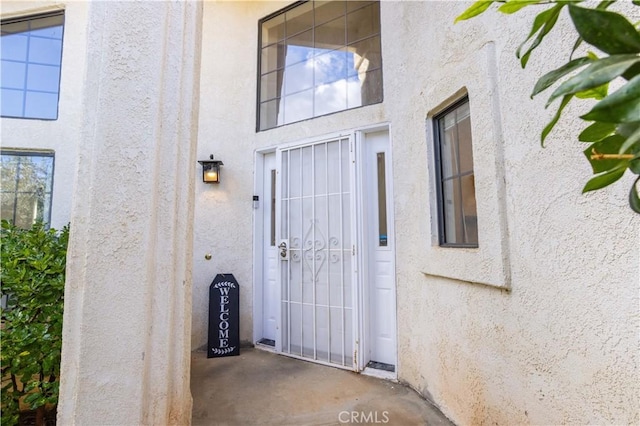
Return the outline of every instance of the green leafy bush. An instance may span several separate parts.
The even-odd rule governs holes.
[[[1,352],[2,396],[2,425],[18,424],[21,403],[30,409],[39,411],[37,418],[42,419],[45,408],[57,405],[58,396],[62,333],[63,302],[67,245],[69,232],[68,226],[59,231],[48,229],[41,223],[37,223],[30,229],[20,229],[2,220],[1,231],[1,270],[2,294],[7,297],[6,306],[1,309],[2,328],[0,332]]]

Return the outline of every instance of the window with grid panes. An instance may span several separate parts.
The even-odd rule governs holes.
[[[378,1],[308,1],[297,3],[260,21],[258,101],[257,130],[264,130],[307,119],[353,108],[382,102],[383,96],[381,43],[380,38],[380,6]]]
[[[7,20],[3,20],[1,24],[0,52],[1,66],[0,82],[1,98],[1,115],[5,117],[55,120],[58,116],[58,107],[64,21],[63,11],[49,14]]]

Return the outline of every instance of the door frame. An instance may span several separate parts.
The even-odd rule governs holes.
[[[304,139],[259,149],[254,152],[254,194],[259,197],[258,206],[253,205],[253,220],[254,224],[253,241],[253,343],[256,344],[263,336],[262,318],[263,314],[262,302],[263,292],[263,261],[264,257],[263,246],[263,217],[266,206],[263,192],[264,156],[278,151],[323,141],[344,138],[354,138],[355,178],[351,180],[353,194],[354,208],[351,213],[355,224],[356,255],[354,272],[355,296],[354,341],[356,353],[353,371],[364,372],[368,360],[368,335],[369,329],[367,323],[370,295],[365,282],[368,269],[364,237],[366,221],[361,219],[365,206],[363,157],[366,134],[382,131],[387,131],[390,157],[389,164],[393,165],[392,158],[391,127],[389,123],[380,123],[374,125],[359,127],[344,131]],[[398,359],[397,281],[394,285],[392,307],[394,311],[395,322],[394,326],[396,334],[395,351],[396,356],[395,373],[386,376],[396,378],[398,370]],[[278,296],[278,311],[276,346],[272,349],[264,345],[258,346],[262,349],[281,352],[281,297]],[[389,205],[391,217],[394,218],[393,177],[393,167],[391,166],[387,176],[391,180],[390,191],[387,195],[391,201]],[[276,169],[280,170],[281,159],[276,154]],[[394,276],[396,252],[394,240]],[[341,368],[336,364],[326,364],[331,366]],[[277,213],[276,222],[278,224],[279,213]],[[281,282],[277,288],[281,291]],[[280,191],[279,184],[275,191]],[[308,361],[315,361],[303,358]],[[393,237],[395,241],[395,231]]]

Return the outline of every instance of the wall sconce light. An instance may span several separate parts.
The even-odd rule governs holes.
[[[219,160],[214,160],[214,156],[211,154],[209,160],[197,161],[203,166],[203,183],[213,183],[217,184],[220,183],[220,168],[223,164],[223,162]]]

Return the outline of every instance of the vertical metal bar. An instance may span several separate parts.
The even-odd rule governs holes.
[[[345,257],[344,236],[343,211],[343,170],[342,172],[343,159],[342,150],[343,140],[339,139],[339,170],[340,192],[340,222],[341,248],[342,246],[340,268],[341,272],[340,274],[341,286],[341,322],[342,340],[341,344],[342,360],[342,365],[345,366],[345,341],[346,337],[345,326],[345,311],[344,306],[345,302],[344,291],[344,261]]]
[[[325,200],[327,228],[326,232],[327,236],[327,278],[326,282],[327,288],[327,332],[327,361],[331,363],[331,330],[330,311],[331,301],[330,296],[331,276],[330,272],[331,268],[331,229],[329,211],[329,192],[329,142],[328,141],[325,145]]]
[[[316,287],[317,281],[316,246],[317,237],[316,232],[317,222],[315,206],[316,206],[316,201],[315,182],[316,176],[315,172],[316,168],[316,164],[315,153],[316,145],[310,145],[311,153],[311,190],[312,212],[311,212],[313,224],[313,230],[312,234],[313,238],[312,251],[312,299],[312,320],[313,352],[313,360],[317,359],[317,345],[316,316]]]
[[[300,161],[299,173],[300,191],[299,197],[300,201],[300,225],[301,229],[300,238],[300,263],[301,261],[300,270],[300,293],[301,297],[300,306],[300,355],[303,356],[304,338],[304,333],[303,329],[304,323],[303,319],[304,315],[303,309],[304,307],[304,284],[303,286],[304,278],[304,239],[304,207],[303,209],[304,200],[303,165],[304,160],[303,157],[303,148],[298,148]]]
[[[287,158],[287,169],[286,203],[287,207],[286,211],[287,231],[287,238],[290,246],[291,238],[291,222],[290,218],[291,206],[290,202],[291,200],[291,193],[290,189],[291,183],[291,161],[290,150],[286,150]],[[289,256],[289,261],[286,262],[286,274],[287,296],[287,314],[288,318],[287,325],[288,331],[287,339],[288,353],[291,353],[291,256]]]

